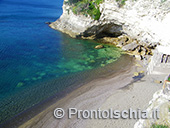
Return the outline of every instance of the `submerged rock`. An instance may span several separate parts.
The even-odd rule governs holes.
[[[19,82],[16,87],[21,87],[25,84],[23,82]]]
[[[38,79],[34,77],[31,79],[35,81]]]
[[[43,78],[40,76],[36,78],[39,79],[39,80]]]
[[[94,49],[100,49],[105,47],[102,45],[98,45],[94,47],[96,48]]]
[[[40,76],[45,76],[46,74],[47,73],[44,72],[40,73]]]
[[[104,65],[106,64],[101,64],[102,67],[106,66]]]
[[[25,78],[24,81],[29,81],[30,79],[29,78]]]
[[[90,60],[90,63],[95,63],[95,60]]]
[[[107,59],[106,63],[109,64],[115,61],[112,59],[108,60]]]

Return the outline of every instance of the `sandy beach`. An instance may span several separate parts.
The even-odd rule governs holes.
[[[81,128],[79,127],[88,128],[101,128],[105,127],[110,128],[132,128],[137,120],[135,119],[77,119],[76,117],[68,119],[67,113],[62,119],[56,119],[53,114],[54,110],[57,108],[63,108],[66,112],[70,108],[75,108],[79,110],[97,110],[99,107],[102,110],[107,110],[111,108],[117,110],[127,110],[131,108],[135,110],[136,109],[146,110],[149,102],[151,100],[154,93],[162,88],[162,84],[155,83],[155,80],[163,81],[166,75],[167,74],[157,75],[154,74],[150,75],[146,75],[141,79],[136,82],[135,83],[133,77],[135,71],[139,72],[144,70],[146,71],[145,67],[140,66],[140,62],[134,61],[131,67],[127,66],[125,70],[120,73],[110,76],[106,78],[102,78],[91,82],[77,89],[60,100],[46,109],[36,116],[30,120],[21,125],[20,128],[35,128],[39,127],[44,128]]]

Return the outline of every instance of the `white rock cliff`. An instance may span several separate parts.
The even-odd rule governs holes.
[[[104,0],[104,1],[100,6],[101,16],[99,20],[97,21],[93,20],[90,16],[86,17],[82,15],[77,15],[73,14],[72,10],[69,5],[65,4],[63,6],[63,13],[61,17],[55,22],[50,25],[53,28],[61,31],[68,34],[73,37],[79,36],[81,35],[86,36],[90,36],[98,34],[101,34],[102,32],[111,33],[109,34],[118,33],[125,33],[132,37],[137,39],[141,41],[142,42],[147,42],[158,43],[158,42],[163,45],[166,46],[170,44],[170,38],[169,34],[170,26],[170,2],[169,0],[165,1],[157,0],[127,0],[124,6],[123,7],[119,7],[118,3],[114,0]]]

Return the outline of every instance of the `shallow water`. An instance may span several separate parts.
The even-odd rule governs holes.
[[[15,0],[16,1],[11,0],[3,1],[5,0],[0,0],[0,63],[0,124],[29,108],[54,95],[64,90],[78,81],[79,80],[86,80],[88,75],[80,77],[82,73],[89,71],[90,72],[97,68],[103,67],[108,64],[113,63],[121,57],[121,50],[112,46],[106,45],[104,49],[93,49],[98,44],[93,41],[73,39],[68,36],[57,31],[53,30],[46,25],[45,22],[50,21],[55,21],[62,13],[62,0],[51,0],[50,2],[46,0],[21,0],[23,1]],[[76,79],[72,76],[79,76]],[[52,80],[56,82],[48,82]]]

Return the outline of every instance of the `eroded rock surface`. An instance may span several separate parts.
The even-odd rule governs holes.
[[[114,37],[114,36],[118,36],[123,33],[129,34],[128,35],[133,38],[139,40],[142,42],[148,43],[153,42],[151,43],[156,43],[160,42],[163,45],[168,45],[170,42],[169,30],[170,26],[170,11],[169,9],[170,5],[170,1],[153,0],[136,0],[138,1],[128,0],[126,1],[124,6],[120,7],[118,3],[114,0],[105,0],[100,6],[101,16],[99,20],[94,20],[89,16],[77,15],[73,14],[72,10],[70,6],[66,4],[63,5],[63,13],[61,17],[55,22],[49,25],[53,28],[61,31],[68,34],[73,37],[89,37],[92,39],[105,35],[108,35]]]
[[[149,128],[154,124],[161,125],[165,125],[169,127],[170,127],[170,101],[169,103],[170,97],[170,92],[168,93],[164,93],[164,90],[160,90],[158,91],[153,95],[153,99],[150,101],[149,106],[147,109],[149,116],[150,119],[140,119],[134,126],[134,128]],[[153,116],[153,112],[156,108],[159,112],[159,119],[154,119]]]

